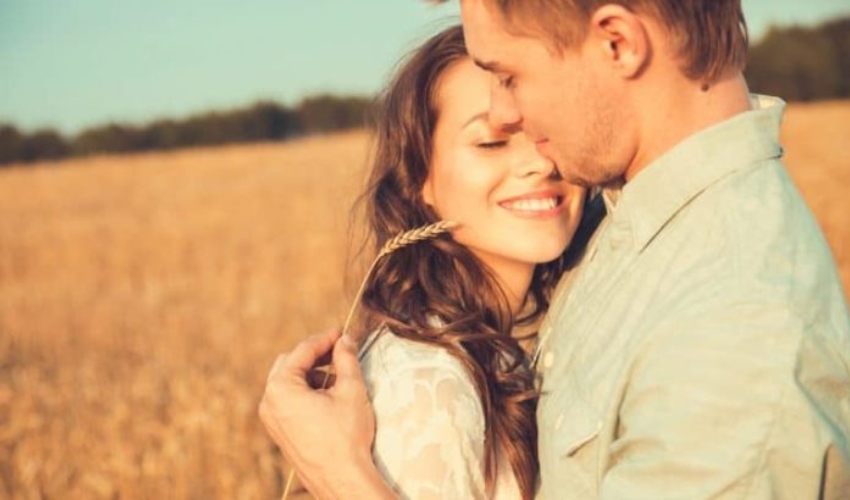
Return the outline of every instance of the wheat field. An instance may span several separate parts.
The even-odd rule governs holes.
[[[351,287],[344,287],[346,263],[358,238],[348,235],[349,209],[364,180],[369,137],[361,131],[284,143],[238,146],[116,157],[100,157],[0,170],[0,498],[31,499],[264,499],[280,497],[285,476],[281,459],[259,423],[256,410],[268,369],[275,356],[301,337],[342,323]],[[850,290],[850,201],[845,194],[850,185],[850,102],[790,106],[782,133],[789,170],[820,221],[839,264],[845,290]]]

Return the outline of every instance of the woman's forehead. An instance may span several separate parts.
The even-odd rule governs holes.
[[[482,116],[486,119],[486,114],[489,108],[490,75],[476,66],[470,58],[466,57],[456,62],[445,70],[437,84],[435,96],[435,104],[440,120],[449,120],[461,127]]]

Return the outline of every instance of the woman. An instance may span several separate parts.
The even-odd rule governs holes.
[[[449,235],[413,245],[381,258],[361,301],[370,338],[364,344],[361,364],[376,416],[375,462],[387,482],[404,498],[533,498],[537,469],[533,372],[518,339],[511,336],[516,325],[533,322],[546,308],[553,286],[571,259],[565,251],[578,227],[585,196],[584,189],[564,182],[553,164],[538,154],[534,145],[519,131],[493,129],[488,122],[490,77],[467,56],[460,27],[452,27],[433,37],[409,57],[386,90],[377,130],[377,146],[369,190],[365,195],[370,226],[378,249],[397,233],[444,219],[460,223]]]

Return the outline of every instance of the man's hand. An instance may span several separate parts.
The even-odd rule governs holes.
[[[357,347],[353,340],[337,331],[313,336],[301,342],[289,353],[279,355],[269,375],[263,398],[259,406],[259,415],[271,437],[298,472],[301,481],[310,492],[318,498],[341,498],[359,490],[377,493],[386,488],[372,461],[371,448],[375,432],[375,420],[357,359]],[[310,382],[315,379],[313,370],[329,353],[332,357],[331,364],[335,375],[332,386],[326,388],[312,388]]]

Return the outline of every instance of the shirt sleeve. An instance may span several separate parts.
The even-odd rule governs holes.
[[[373,452],[377,467],[402,498],[420,500],[454,498],[472,499],[485,498],[483,474],[484,440],[484,417],[475,388],[458,363],[445,359],[445,366],[427,366],[382,373],[374,382],[372,401],[376,416],[376,436]]]
[[[850,397],[847,368],[840,360],[816,355],[814,350],[799,348],[806,342],[818,340],[803,319],[783,303],[768,300],[720,307],[666,326],[652,336],[632,370],[621,404],[615,440],[610,445],[610,460],[600,483],[600,498],[705,499],[837,498],[828,492],[850,486],[847,482],[847,422]],[[807,395],[805,376],[817,370],[819,383],[831,387],[830,399],[845,408],[830,412]]]

